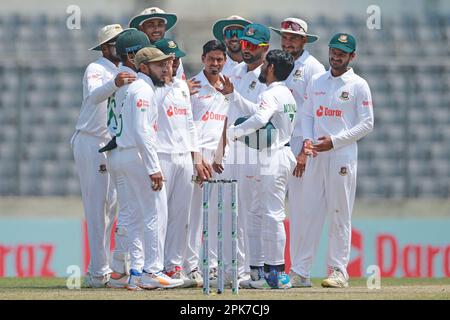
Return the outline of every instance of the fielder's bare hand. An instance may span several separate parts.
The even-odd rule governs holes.
[[[152,187],[153,191],[158,191],[162,190],[163,186],[163,176],[161,172],[158,172],[151,175],[150,176],[151,181],[152,183]]]
[[[223,78],[221,77],[220,76],[220,81],[222,84],[222,88],[216,88],[216,90],[217,90],[224,95],[226,95],[234,92],[234,86],[230,79],[226,76],[224,74]]]
[[[302,150],[297,156],[296,158],[297,162],[296,166],[293,172],[293,175],[298,178],[302,176],[305,170],[306,166],[307,159],[308,155]]]
[[[201,154],[197,152],[192,153],[194,164],[195,170],[197,173],[197,175],[201,182],[212,179],[212,166],[204,160]]]
[[[317,152],[314,147],[314,145],[312,141],[308,139],[306,140],[305,140],[303,144],[302,151],[306,156],[311,156],[316,157],[318,153]]]
[[[323,152],[331,150],[333,148],[333,144],[331,138],[332,137],[326,136],[328,137],[323,136],[318,138],[319,143],[313,145],[313,150],[317,152]]]
[[[223,167],[222,163],[213,162],[212,167],[215,172],[219,174],[220,174],[224,171],[224,167]]]
[[[200,87],[201,89],[200,81],[198,81],[194,78],[193,78],[186,81],[188,86],[189,90],[191,96],[199,92]]]
[[[136,80],[136,76],[130,73],[126,72],[122,72],[116,75],[115,82],[116,87],[120,87],[124,85],[124,84],[128,84],[133,82]]]

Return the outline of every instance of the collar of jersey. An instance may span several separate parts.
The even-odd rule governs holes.
[[[272,83],[266,88],[268,89],[281,85],[283,85],[283,82],[280,81],[276,81]]]
[[[120,65],[119,70],[119,72],[126,72],[136,75],[136,71],[124,65]]]
[[[194,77],[197,81],[201,81],[200,82],[201,87],[208,87],[216,92],[216,90],[209,82],[204,73],[204,69],[202,69],[202,70],[198,75]],[[223,77],[222,73],[220,73],[220,76]]]
[[[141,72],[138,72],[137,77],[138,79],[142,79],[143,80],[148,84],[154,89],[155,89],[155,87],[150,77],[145,74]]]
[[[328,73],[328,79],[341,79],[344,81],[348,81],[352,79],[355,73],[354,72],[353,68],[351,68],[348,70],[343,74],[339,77],[334,77],[331,72],[331,68],[329,68]]]
[[[300,57],[299,56],[295,62],[295,64],[305,64],[306,59],[310,56],[309,52],[306,50],[304,50],[304,51]]]
[[[117,69],[117,66],[109,60],[104,57],[100,57],[98,60],[99,62],[107,67],[114,69]]]

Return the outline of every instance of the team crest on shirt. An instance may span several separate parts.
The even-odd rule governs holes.
[[[102,174],[108,173],[107,172],[106,164],[100,164],[99,168],[99,172]]]
[[[294,77],[294,80],[300,80],[302,77],[302,71],[303,70],[299,69],[297,70],[296,70],[293,77]]]
[[[346,176],[348,173],[347,167],[341,167],[340,170],[339,174],[342,176]]]
[[[249,28],[246,33],[247,36],[252,36],[256,33],[255,32],[254,28]]]
[[[349,92],[343,91],[341,94],[340,99],[345,101],[349,100]]]
[[[252,81],[252,82],[249,87],[250,90],[254,90],[256,87],[256,81]]]
[[[188,98],[188,96],[186,92],[185,91],[181,91],[184,98]]]

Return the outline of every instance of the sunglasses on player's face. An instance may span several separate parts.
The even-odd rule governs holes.
[[[269,44],[263,43],[256,45],[246,40],[241,40],[240,42],[241,46],[241,50],[245,50],[254,51],[259,47],[268,46],[268,45]]]
[[[224,33],[225,38],[230,39],[231,39],[236,36],[239,39],[243,34],[243,29],[226,29]]]
[[[281,24],[281,28],[284,29],[289,29],[293,31],[301,31],[305,32],[304,28],[299,24],[291,21],[283,21]]]

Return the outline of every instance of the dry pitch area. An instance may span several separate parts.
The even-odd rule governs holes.
[[[334,300],[361,299],[379,300],[394,299],[431,299],[450,300],[450,278],[442,279],[381,279],[381,289],[368,290],[366,286],[366,279],[351,279],[349,288],[343,289],[325,289],[320,287],[320,279],[313,279],[314,288],[300,289],[296,288],[287,290],[271,290],[263,291],[257,290],[241,289],[238,296],[232,295],[230,290],[226,290],[226,294],[218,295],[214,292],[209,296],[203,295],[201,288],[195,289],[178,289],[131,292],[125,290],[109,289],[94,289],[82,288],[78,290],[70,290],[66,288],[66,278],[37,278],[29,279],[7,278],[0,278],[0,300],[11,299],[24,300],[43,299],[58,300],[62,299],[77,300],[93,300],[100,299],[113,300],[117,299],[150,300],[158,299],[171,300],[202,300],[206,299],[247,300],[269,300],[273,299],[292,300],[317,300],[330,299]]]

